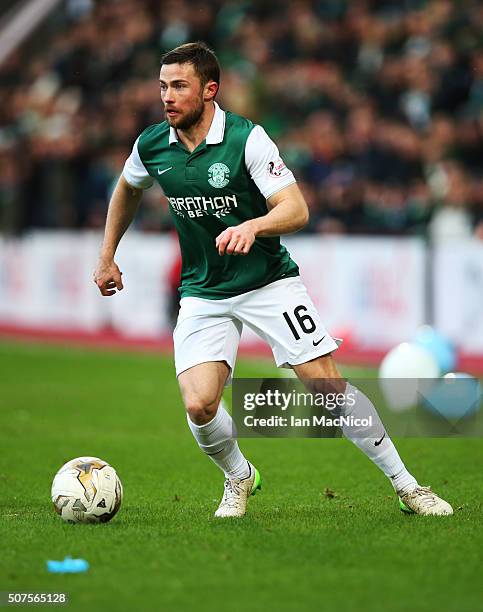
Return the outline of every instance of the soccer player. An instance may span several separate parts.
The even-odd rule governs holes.
[[[324,327],[301,279],[296,265],[278,237],[298,231],[308,222],[308,208],[291,171],[284,165],[277,148],[262,127],[242,117],[222,110],[215,101],[220,81],[220,69],[216,56],[204,43],[183,44],[162,56],[159,84],[166,120],[145,129],[136,141],[109,203],[104,239],[94,278],[103,296],[110,296],[123,288],[120,270],[113,259],[120,240],[134,217],[143,192],[157,180],[167,197],[181,246],[182,258],[181,302],[174,338],[176,372],[190,428],[199,446],[225,474],[224,493],[215,517],[242,517],[246,512],[247,500],[261,485],[259,472],[244,456],[233,434],[233,422],[221,400],[223,388],[231,379],[242,329],[245,323],[271,346],[277,366],[290,366],[307,385],[319,379],[335,382],[339,391],[353,394],[355,401],[340,410],[341,415],[378,420],[376,410],[368,397],[341,378],[332,355],[338,346]],[[342,427],[343,432],[386,474],[398,495],[402,509],[422,515],[452,515],[452,507],[426,487],[420,486],[404,465],[387,433],[381,428],[376,436],[373,428]]]

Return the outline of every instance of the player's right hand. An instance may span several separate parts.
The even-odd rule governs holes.
[[[122,278],[122,274],[114,260],[107,260],[100,259],[94,272],[93,279],[103,296],[110,296],[115,294],[117,288],[117,292],[123,290]]]

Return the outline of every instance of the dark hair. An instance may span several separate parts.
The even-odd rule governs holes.
[[[199,41],[197,42],[184,44],[173,49],[165,53],[161,59],[161,65],[178,63],[181,64],[188,63],[192,64],[196,73],[200,80],[203,87],[207,82],[213,81],[219,84],[220,80],[220,68],[218,60],[215,54],[204,42]]]

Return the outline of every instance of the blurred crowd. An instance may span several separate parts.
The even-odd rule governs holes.
[[[299,0],[68,0],[0,68],[0,231],[15,234],[33,228],[102,228],[109,196],[136,137],[148,125],[162,120],[158,81],[160,53],[186,41],[205,40],[217,53],[223,67],[220,105],[262,124],[279,145],[286,164],[294,170],[312,211],[307,232],[361,234],[424,235],[434,240],[483,235],[483,9],[483,1]],[[165,199],[157,187],[147,191],[136,224],[143,231],[168,231],[171,224]]]

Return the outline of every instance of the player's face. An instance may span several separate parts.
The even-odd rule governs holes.
[[[205,108],[204,99],[204,90],[192,64],[185,63],[183,64],[176,64],[162,65],[160,73],[160,81],[161,99],[163,103],[167,121],[171,127],[187,131],[201,119]]]

